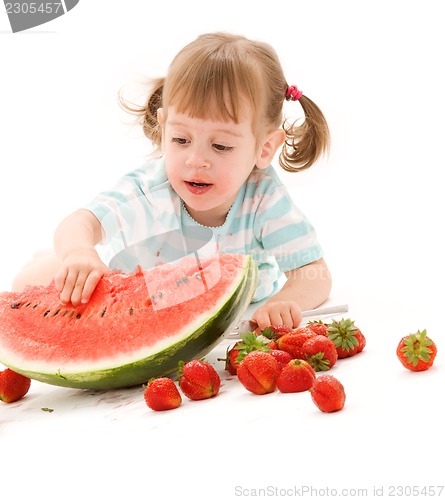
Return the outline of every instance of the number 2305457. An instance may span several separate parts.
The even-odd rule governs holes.
[[[44,14],[49,14],[58,13],[62,10],[63,12],[63,7],[61,2],[5,2],[6,14],[33,14],[37,13]]]

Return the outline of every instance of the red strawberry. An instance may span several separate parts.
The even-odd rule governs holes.
[[[285,393],[302,392],[310,389],[316,377],[314,369],[305,361],[301,359],[293,359],[285,366],[284,366],[279,375],[277,381],[277,386],[281,393]]]
[[[278,349],[278,345],[276,341],[275,340],[271,340],[267,343],[267,347],[268,346],[270,350],[276,350]]]
[[[346,398],[344,388],[340,381],[331,375],[324,374],[319,376],[314,382],[310,390],[312,400],[319,409],[324,412],[333,412],[341,410],[344,406]]]
[[[225,370],[229,372],[232,375],[236,375],[237,369],[240,363],[236,360],[240,352],[235,348],[243,342],[239,341],[232,346],[227,348],[226,353],[226,358],[217,358],[218,361],[225,361]]]
[[[283,350],[277,349],[272,349],[268,352],[278,361],[280,368],[280,370],[292,360],[293,358],[291,354]]]
[[[334,320],[332,322],[328,327],[327,331],[327,335],[334,343],[337,349],[338,357],[340,359],[352,356],[362,351],[366,344],[366,339],[360,330],[351,319],[341,319],[340,321]]]
[[[148,384],[144,392],[144,398],[147,404],[152,410],[159,411],[174,409],[180,406],[182,402],[182,398],[175,383],[172,379],[165,377],[161,377],[159,378],[151,379]]]
[[[310,325],[304,325],[306,326],[302,326],[295,328],[294,327],[290,333],[295,334],[306,333],[310,333],[314,334],[315,332],[308,326]]]
[[[272,340],[275,340],[285,334],[293,332],[292,331],[292,327],[291,327],[287,325],[272,325],[262,330],[261,334],[266,337]]]
[[[302,349],[303,344],[310,338],[315,336],[316,334],[308,329],[297,329],[300,331],[295,330],[294,332],[284,335],[277,340],[277,344],[279,349],[287,352],[291,354],[293,358],[298,359],[305,359],[305,355]]]
[[[216,396],[219,391],[221,382],[218,374],[211,364],[202,360],[192,360],[192,361],[185,363],[181,361],[179,365],[178,375],[179,379],[179,385],[184,394],[191,400],[201,400],[210,398]]]
[[[324,371],[328,370],[334,366],[338,359],[338,353],[333,341],[322,335],[317,335],[311,338],[310,338],[303,344],[302,349],[305,355],[305,358],[315,371]]]
[[[32,381],[29,378],[17,373],[10,369],[7,368],[0,373],[0,400],[6,403],[12,403],[17,401],[23,397],[28,393]]]
[[[276,349],[277,345],[275,341],[269,339],[261,334],[258,335],[252,332],[248,332],[240,335],[241,341],[237,342],[233,347],[228,349],[226,353],[226,358],[218,358],[218,361],[225,361],[225,368],[230,374],[235,375],[240,362],[248,353],[256,350],[260,350],[266,352],[270,352],[271,349]]]
[[[241,340],[235,348],[238,352],[238,357],[236,358],[239,363],[248,353],[256,350],[260,350],[264,352],[269,352],[271,348],[271,340],[267,338],[260,334],[258,335],[252,332],[248,332],[240,335]]]
[[[363,350],[366,345],[366,339],[362,332],[359,329],[356,335],[356,337],[359,343],[357,350],[357,353],[359,353]]]
[[[258,350],[247,354],[241,362],[238,368],[237,373],[238,378],[244,387],[249,391],[255,394],[262,395],[273,392],[276,387],[276,382],[280,369],[278,361],[269,353]]]
[[[306,328],[308,328],[318,335],[321,335],[326,336],[327,334],[328,325],[320,320],[318,321],[312,321],[307,324]]]
[[[410,334],[402,338],[399,343],[396,350],[397,355],[404,367],[412,371],[423,371],[427,370],[432,366],[437,353],[437,348],[433,340],[428,337],[426,329],[422,331],[418,330],[416,334]]]

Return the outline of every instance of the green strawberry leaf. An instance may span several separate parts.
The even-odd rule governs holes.
[[[240,351],[236,359],[237,362],[241,362],[244,357],[250,352],[256,350],[260,350],[264,352],[270,352],[270,348],[267,344],[271,341],[263,335],[257,335],[252,332],[248,332],[240,335],[242,342],[235,346],[234,349]]]
[[[326,371],[330,369],[330,362],[329,360],[324,358],[324,352],[318,352],[317,354],[310,356],[306,355],[306,359],[307,361],[312,367],[315,371]]]

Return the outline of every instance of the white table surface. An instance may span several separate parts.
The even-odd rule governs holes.
[[[396,302],[382,302],[375,296],[340,293],[330,299],[329,304],[349,302],[350,310],[341,316],[353,318],[367,338],[366,350],[352,358],[340,360],[329,372],[344,384],[347,396],[345,408],[338,413],[324,414],[315,407],[308,393],[282,394],[277,391],[269,395],[256,396],[245,390],[236,378],[225,372],[223,362],[217,360],[235,340],[223,340],[207,357],[221,375],[222,385],[219,395],[209,400],[193,402],[184,397],[182,405],[174,411],[154,412],[145,405],[142,387],[109,391],[95,391],[60,388],[33,381],[29,394],[19,402],[0,406],[0,431],[2,474],[18,482],[11,498],[22,498],[26,492],[30,498],[123,498],[177,498],[185,493],[190,498],[226,499],[275,493],[277,497],[292,497],[303,492],[308,499],[310,487],[320,495],[376,496],[383,489],[389,495],[392,486],[441,486],[445,479],[440,455],[445,443],[443,428],[444,417],[443,392],[445,377],[444,359],[440,349],[433,368],[424,373],[412,373],[402,367],[395,354],[395,348],[402,335],[426,326],[424,312]],[[440,323],[429,323],[437,337],[442,335]],[[439,459],[430,457],[433,452],[439,455]]]

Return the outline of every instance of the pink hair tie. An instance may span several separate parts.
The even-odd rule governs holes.
[[[285,97],[289,102],[289,100],[296,101],[300,99],[300,98],[303,94],[303,92],[299,90],[296,86],[288,86]]]

